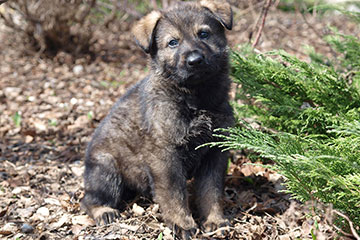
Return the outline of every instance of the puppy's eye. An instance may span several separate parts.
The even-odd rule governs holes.
[[[169,41],[168,46],[169,46],[173,48],[177,46],[178,46],[179,42],[179,41],[175,39],[171,39],[173,40]]]
[[[198,34],[199,38],[201,39],[205,39],[209,38],[210,34],[209,32],[205,31],[200,31]]]

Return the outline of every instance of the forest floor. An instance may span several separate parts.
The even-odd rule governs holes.
[[[92,62],[85,58],[73,59],[70,54],[60,53],[52,59],[35,57],[22,51],[19,37],[0,22],[0,199],[0,239],[173,239],[173,232],[162,222],[159,206],[148,199],[140,197],[131,202],[121,214],[122,218],[115,224],[99,227],[80,209],[80,201],[84,194],[82,180],[84,152],[94,130],[103,117],[107,114],[114,101],[124,93],[126,89],[147,74],[146,55],[137,47],[129,33],[129,24],[125,22],[95,34],[97,54]],[[332,223],[332,212],[330,207],[316,205],[318,216],[314,214],[314,203],[301,203],[291,199],[289,195],[284,193],[283,176],[259,166],[249,165],[250,161],[240,152],[232,152],[232,161],[226,181],[224,203],[226,215],[232,224],[226,232],[225,236],[218,236],[218,232],[198,232],[196,239],[315,239],[335,239],[337,235]],[[256,48],[261,52],[276,49],[283,49],[309,62],[304,45],[310,45],[327,56],[333,53],[322,37],[329,33],[329,26],[336,26],[340,32],[353,33],[358,30],[355,25],[340,15],[321,16],[316,14],[309,14],[304,17],[298,12],[284,12],[272,7],[269,13],[261,39]],[[228,32],[229,45],[234,50],[240,45],[248,42],[261,9],[263,2],[252,6],[240,5],[234,8],[235,15],[233,31]],[[340,239],[350,239],[343,236]]]

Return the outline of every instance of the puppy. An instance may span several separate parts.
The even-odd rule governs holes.
[[[230,5],[226,1],[212,0],[202,0],[198,2],[181,2],[168,10],[152,12],[140,20],[132,29],[137,42],[144,51],[150,55],[150,74],[130,89],[115,104],[108,115],[100,124],[96,130],[86,152],[84,180],[85,180],[85,194],[82,205],[89,215],[95,219],[98,224],[107,224],[113,222],[118,216],[122,201],[134,193],[150,194],[155,202],[159,204],[164,221],[173,226],[185,239],[197,226],[189,208],[186,180],[193,178],[197,206],[201,225],[210,231],[227,222],[223,216],[221,202],[227,165],[227,153],[218,148],[196,148],[201,144],[218,140],[212,136],[213,129],[231,127],[234,121],[232,110],[228,101],[230,82],[228,75],[228,53],[225,29],[232,29],[232,13]]]

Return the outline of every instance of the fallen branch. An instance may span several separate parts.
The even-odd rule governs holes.
[[[360,238],[355,229],[353,223],[347,216],[336,210],[333,210],[334,213],[343,218],[348,222],[350,227],[352,236],[357,240],[360,240]]]
[[[272,2],[272,0],[267,0],[266,4],[265,4],[263,9],[262,12],[262,19],[261,24],[258,29],[258,32],[257,32],[255,40],[252,45],[253,48],[257,45],[261,36],[262,31],[264,27],[265,22],[267,14]]]

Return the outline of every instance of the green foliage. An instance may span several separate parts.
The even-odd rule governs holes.
[[[91,122],[94,117],[94,112],[93,111],[89,111],[87,114],[88,119],[89,119]]]
[[[327,36],[326,40],[330,43],[335,50],[341,54],[339,61],[340,67],[339,71],[341,71],[344,77],[353,84],[360,94],[360,60],[359,56],[360,48],[360,43],[359,39],[353,36],[345,35],[338,33],[334,34],[336,35]],[[360,13],[355,19],[360,23]]]
[[[286,179],[287,192],[291,193],[293,197],[302,201],[313,200],[331,204],[336,208],[347,214],[356,225],[360,227],[360,41],[357,37],[339,34],[334,28],[333,34],[326,39],[337,53],[337,57],[333,59],[328,59],[309,48],[310,63],[305,62],[282,51],[275,51],[258,55],[248,46],[243,47],[241,51],[232,53],[232,77],[239,86],[233,106],[239,123],[235,128],[222,129],[214,134],[223,141],[208,144],[211,146],[219,146],[225,149],[248,149],[253,153],[264,160],[271,159],[276,164],[266,166],[280,172]],[[260,129],[255,129],[240,120],[245,117],[256,120],[260,125]],[[360,23],[360,14],[353,14],[349,16]]]
[[[302,136],[281,132],[272,134],[254,129],[245,124],[241,127],[229,129],[220,129],[228,133],[227,135],[217,134],[224,141],[210,144],[212,146],[217,146],[227,149],[249,149],[259,154],[262,158],[273,160],[276,164],[266,166],[280,173],[287,179],[286,184],[287,188],[286,192],[293,194],[294,197],[302,201],[313,200],[317,200],[327,203],[331,203],[336,208],[346,212],[354,222],[360,224],[360,121],[355,121],[338,126],[335,126],[327,131],[334,134],[334,138],[320,139],[315,135],[307,136]]]
[[[322,0],[318,1],[314,0],[281,0],[278,5],[277,8],[283,11],[289,12],[294,11],[301,8],[302,11],[307,11],[307,9],[309,9],[313,8],[315,4],[321,4],[325,2]]]
[[[159,234],[157,240],[162,240],[163,238],[163,232],[159,232],[161,233]]]
[[[57,126],[58,122],[56,119],[52,119],[50,120],[49,120],[48,124],[51,126]]]
[[[18,112],[16,112],[13,117],[13,121],[15,125],[17,128],[21,126],[21,119],[22,121],[21,114]]]
[[[358,88],[352,84],[349,84],[342,73],[337,71],[333,67],[315,63],[309,64],[298,59],[282,51],[271,52],[266,54],[255,54],[244,47],[242,54],[234,52],[233,57],[232,66],[234,81],[242,86],[239,90],[237,97],[246,102],[251,102],[255,104],[238,106],[238,111],[244,111],[252,115],[256,115],[261,122],[268,127],[287,132],[297,134],[326,134],[327,126],[336,125],[345,120],[351,121],[360,118],[360,93]],[[275,55],[279,59],[274,59]]]

